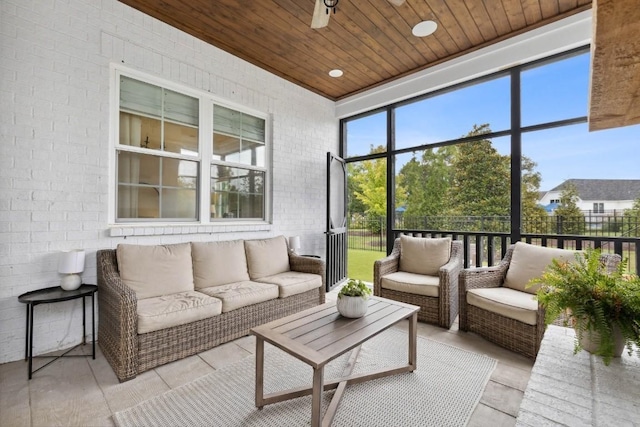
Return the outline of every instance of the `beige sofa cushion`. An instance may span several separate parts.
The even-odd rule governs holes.
[[[164,295],[194,290],[191,250],[190,243],[168,245],[141,245],[121,244],[117,245],[116,254],[120,276],[124,283],[134,290],[139,300]]]
[[[451,238],[419,238],[401,235],[401,245],[399,270],[406,272],[418,274],[422,274],[434,276],[438,275],[439,269],[449,261],[451,250]]]
[[[249,274],[252,281],[253,280],[285,272],[290,270],[287,241],[284,236],[279,236],[268,239],[252,240],[244,241],[245,247]]]
[[[257,282],[274,284],[278,286],[279,290],[279,297],[284,298],[318,288],[322,287],[322,280],[320,275],[293,271],[289,271],[271,276],[264,277],[256,280]]]
[[[535,294],[541,285],[538,285],[526,288],[526,286],[530,280],[541,276],[548,265],[552,264],[552,258],[561,259],[567,261],[575,261],[575,251],[533,245],[522,242],[516,242],[509,267],[504,282],[504,286],[509,288]]]
[[[197,289],[250,280],[247,267],[244,243],[241,239],[232,241],[208,242],[192,242],[192,250],[193,264],[195,288]]]
[[[537,317],[538,303],[534,295],[505,287],[499,287],[495,288],[481,288],[468,290],[466,296],[468,304],[530,325],[536,325],[537,321]]]
[[[434,297],[439,297],[439,276],[432,276],[399,271],[382,276],[381,281],[381,288],[413,294]]]
[[[207,295],[220,299],[222,302],[222,312],[225,313],[243,307],[259,303],[278,298],[279,293],[278,286],[271,284],[252,282],[254,281],[245,281],[236,283],[217,286],[199,289],[199,291]]]
[[[139,300],[137,304],[138,332],[140,334],[151,332],[189,323],[221,314],[222,306],[222,301],[220,300],[195,291],[188,291]]]

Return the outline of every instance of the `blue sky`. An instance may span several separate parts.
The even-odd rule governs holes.
[[[548,190],[571,178],[608,179],[640,179],[640,126],[631,126],[602,131],[589,132],[587,123],[522,134],[522,153],[535,161],[542,176],[541,190]],[[467,134],[474,124],[489,123],[493,132],[510,128],[509,78],[504,77],[450,92],[396,109],[396,148],[403,148],[457,138]],[[522,125],[527,126],[588,115],[589,53],[580,55],[523,71],[521,79]],[[371,145],[386,145],[385,115],[381,113],[348,124],[348,136],[349,144],[347,156],[367,154]],[[493,140],[494,145],[502,154],[510,154],[509,137]],[[406,155],[397,161],[404,163],[411,155]]]

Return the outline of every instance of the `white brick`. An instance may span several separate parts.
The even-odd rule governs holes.
[[[338,123],[333,116],[334,104],[139,12],[115,0],[24,0],[0,1],[0,69],[3,81],[0,97],[0,186],[3,192],[0,210],[0,363],[24,357],[24,312],[16,297],[23,292],[57,284],[56,252],[82,246],[88,253],[83,279],[95,281],[95,250],[115,246],[121,242],[147,244],[255,238],[278,234],[299,234],[305,236],[305,245],[323,253],[325,152],[337,150]],[[124,60],[128,66],[206,91],[252,109],[268,113],[273,117],[274,225],[206,225],[139,227],[125,226],[110,228],[108,222],[108,183],[113,179],[108,170],[110,100],[109,83],[109,62]],[[71,333],[79,323],[80,305],[39,307],[36,326],[36,351],[56,350],[79,342],[80,334]]]

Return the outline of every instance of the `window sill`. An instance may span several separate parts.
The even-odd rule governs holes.
[[[271,224],[263,222],[251,223],[236,223],[212,224],[205,225],[199,224],[195,224],[191,225],[187,224],[165,224],[159,225],[141,224],[111,225],[108,231],[110,237],[147,236],[168,235],[201,234],[226,233],[246,232],[267,231],[271,230]]]

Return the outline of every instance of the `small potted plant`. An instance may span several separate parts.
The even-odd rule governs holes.
[[[337,306],[337,310],[342,316],[350,318],[358,318],[364,316],[367,310],[368,304],[368,298],[372,291],[364,282],[360,280],[350,279],[341,289],[338,295]]]
[[[551,324],[563,313],[565,325],[572,325],[576,331],[574,354],[583,349],[601,357],[607,366],[612,357],[619,357],[625,348],[632,354],[634,344],[640,356],[640,278],[636,275],[625,274],[627,261],[621,261],[613,271],[608,271],[599,250],[588,248],[585,252],[576,254],[576,260],[571,262],[554,260],[540,278],[532,280],[530,284],[542,284],[537,293],[538,302],[545,308],[545,324]]]

